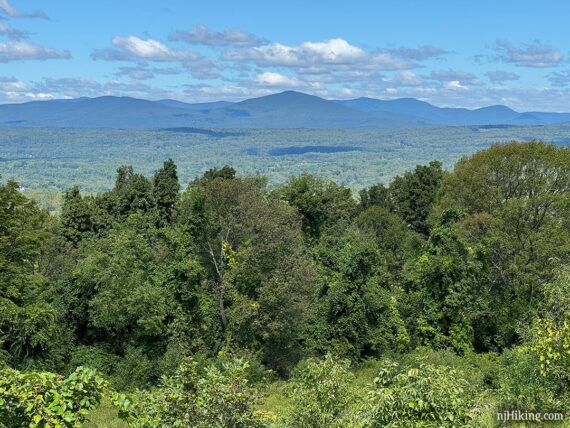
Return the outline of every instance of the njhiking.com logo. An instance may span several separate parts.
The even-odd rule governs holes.
[[[565,414],[558,412],[533,412],[517,410],[503,410],[496,413],[497,421],[506,423],[509,422],[559,422],[565,420]]]

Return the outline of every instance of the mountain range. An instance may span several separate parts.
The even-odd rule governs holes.
[[[518,112],[504,105],[497,105],[472,110],[461,108],[443,108],[412,98],[385,100],[364,97],[350,100],[328,100],[315,96],[293,91],[287,91],[234,103],[225,101],[205,103],[188,103],[167,99],[154,101],[125,97],[106,96],[93,98],[64,99],[0,105],[0,126],[95,128],[159,128],[192,127],[255,128],[343,128],[366,127],[395,128],[430,126],[491,125],[539,125],[570,122],[570,113]]]

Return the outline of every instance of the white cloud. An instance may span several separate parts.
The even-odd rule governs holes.
[[[431,45],[425,45],[418,48],[410,48],[402,47],[390,50],[389,52],[400,57],[412,60],[421,61],[440,57],[448,53],[448,52],[442,49],[435,47]]]
[[[231,29],[220,32],[215,32],[210,30],[204,26],[198,26],[186,31],[177,31],[169,35],[169,39],[175,41],[183,41],[187,43],[200,45],[213,46],[223,46],[244,47],[258,45],[263,43],[263,39],[252,34],[238,29]]]
[[[7,42],[0,42],[0,62],[6,62],[22,60],[36,60],[59,59],[71,59],[71,54],[67,51],[61,51],[41,46],[28,41],[10,40]]]
[[[230,61],[252,62],[260,66],[286,67],[305,72],[317,72],[342,70],[369,69],[396,70],[410,68],[414,66],[410,61],[396,57],[388,52],[379,52],[368,53],[361,48],[352,45],[343,39],[339,38],[316,42],[305,42],[297,46],[289,46],[278,43],[274,43],[246,49],[233,50],[225,52],[221,58]]]
[[[531,43],[525,44],[521,47],[517,47],[512,43],[506,40],[496,40],[495,48],[499,53],[494,59],[520,66],[535,68],[545,68],[557,66],[563,61],[563,54],[548,45],[536,40]]]
[[[9,24],[6,22],[0,20],[0,34],[12,39],[19,39],[24,38],[25,34],[25,33],[13,27]]]
[[[563,70],[565,71],[551,73],[546,77],[553,86],[561,87],[570,85],[570,70]]]
[[[446,83],[445,88],[455,91],[466,91],[470,89],[466,86],[461,84],[461,82],[457,80],[453,80]]]
[[[497,83],[501,83],[507,81],[512,81],[520,79],[520,75],[516,74],[516,73],[498,70],[499,71],[491,71],[486,73],[487,76],[491,82]]]
[[[18,10],[9,4],[7,0],[0,0],[0,11],[4,12],[7,15],[13,18],[37,18],[48,19],[47,15],[42,11],[37,11],[29,13],[25,13]]]
[[[207,79],[219,77],[218,70],[224,67],[212,59],[199,54],[190,48],[180,50],[172,48],[154,39],[142,39],[132,35],[127,36],[117,36],[112,39],[112,47],[104,49],[95,50],[90,56],[95,60],[118,61],[133,62],[138,64],[140,69],[148,62],[178,62],[196,78],[201,79]],[[150,78],[149,73],[139,73],[139,81],[143,77]],[[134,71],[132,68],[129,70],[122,70],[132,75]],[[154,74],[161,74],[159,69],[155,69]]]
[[[19,92],[28,91],[30,87],[24,83],[13,77],[0,77],[0,91],[13,92]]]
[[[276,72],[264,72],[256,75],[255,82],[258,84],[266,86],[289,87],[297,87],[302,86],[302,82],[297,79],[288,77]]]
[[[430,73],[429,78],[437,81],[446,82],[457,81],[464,85],[468,84],[473,85],[482,85],[483,83],[475,74],[467,72],[452,70],[435,70]]]
[[[180,50],[171,49],[159,41],[152,39],[141,39],[135,36],[130,35],[128,36],[117,36],[112,39],[113,48],[95,51],[91,56],[95,59],[126,61],[136,60],[151,61],[183,61],[200,59],[200,55],[190,49]]]
[[[424,81],[424,79],[413,72],[408,70],[404,70],[399,72],[393,77],[389,79],[384,79],[392,85],[405,86],[416,86],[422,84]]]

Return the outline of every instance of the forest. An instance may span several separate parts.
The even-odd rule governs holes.
[[[65,190],[59,214],[50,213],[24,194],[14,180],[0,185],[0,427],[16,427],[490,427],[500,425],[500,412],[513,411],[570,416],[570,148],[538,141],[495,144],[463,157],[447,172],[440,161],[425,162],[395,176],[388,184],[372,184],[358,192],[326,177],[301,173],[274,187],[261,175],[243,175],[231,166],[210,169],[184,185],[171,158],[148,177],[129,166],[119,166],[111,191],[85,193],[76,185]]]
[[[264,175],[270,188],[284,184],[293,176],[309,173],[350,188],[354,192],[381,182],[387,184],[397,175],[401,175],[419,164],[426,164],[435,159],[439,160],[445,169],[451,169],[459,158],[497,143],[537,139],[564,147],[570,145],[570,124],[538,126],[458,126],[400,129],[230,129],[182,128],[149,130],[137,129],[73,129],[0,127],[0,173],[4,180],[16,179],[24,192],[52,212],[61,212],[60,193],[75,185],[80,186],[82,192],[102,193],[111,189],[114,184],[116,170],[119,165],[130,165],[143,175],[150,176],[161,167],[163,161],[170,158],[176,161],[180,182],[186,184],[209,169],[230,165],[236,170],[238,176]]]

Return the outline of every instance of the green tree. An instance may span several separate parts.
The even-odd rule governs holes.
[[[180,185],[178,179],[176,164],[171,159],[167,159],[160,170],[155,173],[152,183],[153,187],[153,193],[159,213],[162,224],[170,224],[172,220],[173,210],[179,195]]]
[[[430,228],[427,220],[436,198],[436,196],[444,176],[441,163],[438,161],[433,161],[426,165],[417,165],[413,171],[407,172],[402,176],[396,176],[390,184],[389,189],[390,205],[391,209],[403,219],[409,226],[413,230],[426,236],[429,235]]]
[[[452,226],[440,226],[432,231],[424,253],[411,263],[407,272],[406,286],[409,293],[408,298],[413,302],[409,314],[413,322],[416,338],[422,342],[436,347],[449,346],[460,352],[469,351],[475,344],[475,329],[484,331],[482,311],[489,306],[489,294],[485,287],[486,279],[486,260],[485,253],[471,247],[459,237]],[[478,337],[478,341],[488,342],[490,338],[482,336],[482,332]]]
[[[316,351],[325,352],[330,351],[342,356],[357,359],[367,356],[373,356],[390,349],[402,349],[407,346],[408,338],[405,326],[400,315],[396,297],[399,293],[397,288],[389,285],[390,277],[381,254],[372,236],[352,226],[343,236],[323,236],[314,252],[318,263],[319,273],[319,285],[314,298],[314,321],[310,326]]]
[[[117,175],[114,188],[109,192],[104,193],[98,197],[98,205],[118,219],[123,219],[133,213],[148,213],[156,208],[156,201],[153,192],[153,186],[150,180],[149,180],[141,174],[135,173],[132,166],[122,166],[117,169]]]
[[[368,188],[362,189],[359,194],[360,198],[359,205],[362,210],[366,210],[370,207],[375,206],[381,207],[387,209],[391,209],[391,204],[389,190],[383,183],[379,183]]]
[[[397,280],[404,265],[412,256],[420,251],[422,240],[419,235],[409,230],[405,222],[398,216],[379,206],[371,206],[356,217],[356,223],[360,229],[372,234],[375,238],[377,244],[391,272]]]
[[[84,197],[81,195],[78,187],[75,186],[65,192],[60,219],[62,231],[62,235],[76,247],[78,242],[87,237],[92,237],[98,234],[101,234],[111,227],[111,220],[108,214],[99,207],[96,203],[96,199],[90,196]]]
[[[65,333],[59,321],[61,316],[56,306],[57,294],[47,279],[40,272],[42,250],[52,234],[49,215],[33,202],[22,195],[16,183],[11,181],[4,185],[0,185],[0,346],[9,356],[9,361],[16,365],[28,365],[51,366],[59,361],[65,347]]]
[[[309,289],[313,275],[311,262],[304,249],[300,221],[294,209],[279,201],[268,197],[264,189],[264,182],[257,179],[224,178],[218,177],[208,181],[199,182],[190,187],[183,197],[178,210],[180,222],[193,235],[187,238],[197,241],[200,261],[206,269],[209,288],[217,300],[218,315],[221,323],[222,343],[256,351],[262,350],[264,361],[272,367],[281,370],[286,370],[299,359],[299,344],[302,327],[306,318]]]
[[[333,182],[328,182],[314,176],[306,174],[294,177],[290,181],[275,192],[275,197],[288,202],[292,206],[296,208],[301,215],[303,223],[303,230],[310,239],[317,239],[325,230],[342,229],[347,226],[354,215],[357,207],[356,202],[353,198],[350,189],[338,185]]]
[[[491,274],[489,281],[496,303],[495,309],[496,325],[500,325],[502,330],[497,336],[503,338],[507,346],[518,340],[517,330],[521,323],[529,323],[543,297],[543,287],[553,278],[553,273],[560,263],[568,263],[570,256],[570,154],[569,149],[534,141],[529,143],[511,143],[493,146],[461,160],[444,181],[440,198],[434,212],[435,219],[446,211],[455,210],[467,214],[459,222],[460,230],[469,242],[485,246],[489,254]]]
[[[291,405],[285,416],[285,423],[287,427],[320,428],[327,428],[347,426],[351,426],[354,419],[354,407],[356,400],[356,392],[351,385],[355,376],[349,371],[349,360],[336,360],[330,355],[326,355],[323,360],[310,359],[301,363],[294,372],[287,390],[287,394],[291,401]]]

